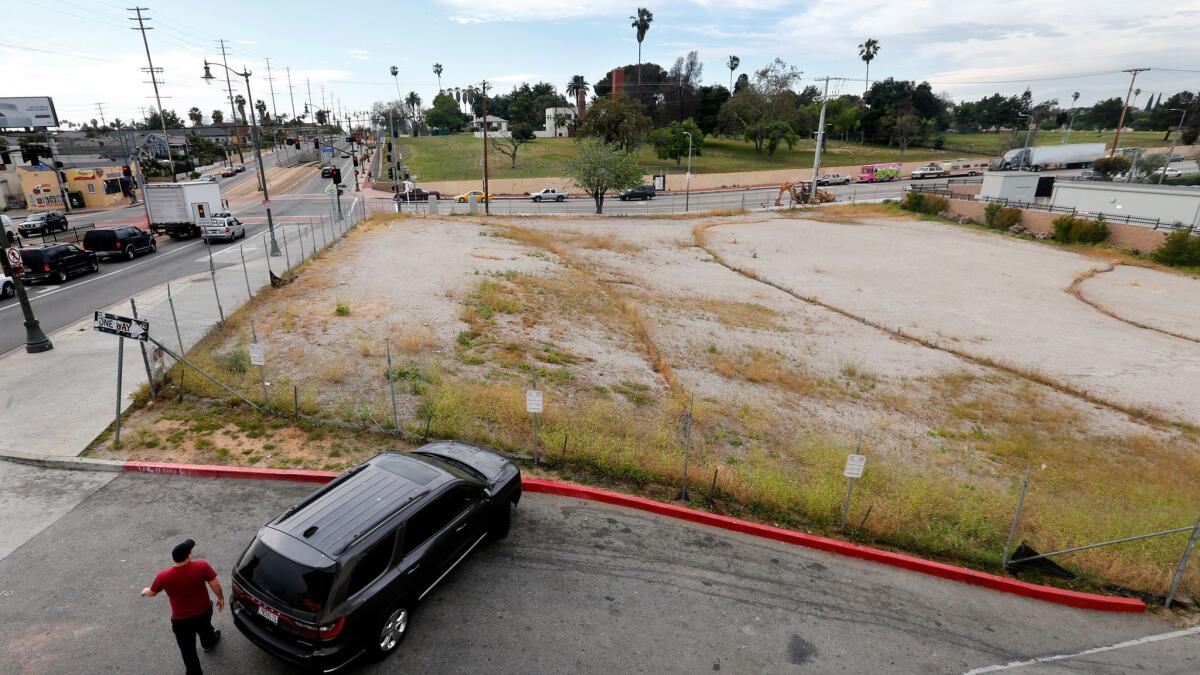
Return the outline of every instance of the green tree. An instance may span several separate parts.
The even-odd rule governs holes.
[[[567,95],[574,98],[576,102],[576,114],[582,106],[583,97],[586,97],[590,86],[586,79],[581,75],[574,75],[566,86],[566,91]]]
[[[1114,97],[1096,102],[1087,113],[1087,118],[1092,127],[1098,130],[1109,129],[1116,129],[1124,104],[1122,98]]]
[[[673,122],[666,127],[652,131],[649,136],[649,141],[655,148],[658,159],[674,159],[678,167],[684,158],[688,156],[689,144],[689,132],[691,136],[690,146],[692,155],[701,156],[704,142],[704,134],[690,117],[683,122]]]
[[[630,188],[641,184],[643,173],[634,154],[617,146],[608,144],[598,139],[583,139],[576,144],[576,154],[565,162],[562,168],[563,174],[569,178],[594,200],[597,214],[602,214],[605,194],[610,190],[617,191]]]
[[[168,109],[163,111],[161,120],[158,111],[151,112],[146,119],[146,128],[152,130],[162,130],[164,120],[166,129],[180,129],[185,127],[183,120],[172,110]]]
[[[643,114],[637,101],[622,95],[598,98],[586,112],[579,125],[580,136],[596,138],[607,144],[613,144],[622,150],[635,151],[641,144],[651,126],[651,120]]]
[[[497,135],[489,137],[489,143],[492,149],[510,158],[512,168],[516,168],[517,157],[520,147],[534,140],[533,130],[530,125],[522,122],[509,126],[507,135]]]
[[[248,119],[245,112],[246,100],[241,94],[235,96],[234,102],[237,110],[240,117],[240,121],[244,124],[248,123]]]
[[[438,80],[438,87],[440,93],[442,91],[441,78],[442,73],[444,72],[442,64],[438,63],[434,63],[432,68],[433,72],[436,76]]]
[[[631,16],[631,27],[635,29],[638,46],[638,84],[640,88],[642,82],[641,73],[641,49],[643,41],[648,31],[653,20],[653,14],[649,9],[638,7],[636,16]]]
[[[868,39],[858,46],[860,57],[866,65],[866,74],[864,82],[864,92],[868,91],[870,86],[869,79],[869,65],[878,53],[880,46],[877,40],[873,39]]]
[[[740,65],[740,58],[734,55],[730,55],[725,66],[730,70],[730,90],[733,90],[733,80],[734,72]]]
[[[198,107],[192,107],[187,111],[187,116],[192,123],[193,127],[197,127],[201,125],[203,120],[203,114]]]
[[[1154,153],[1152,154],[1143,154],[1137,161],[1137,166],[1138,170],[1141,174],[1150,175],[1169,164],[1167,153]],[[1155,180],[1158,176],[1151,176]]]
[[[428,110],[425,115],[426,123],[431,127],[442,128],[452,131],[458,130],[465,120],[465,116],[460,112],[458,104],[450,93],[441,91],[433,100],[433,107]]]
[[[780,120],[767,120],[749,126],[744,133],[744,137],[755,144],[756,150],[760,152],[765,148],[769,161],[773,159],[781,143],[786,143],[789,149],[794,147],[798,139],[796,134],[789,124]]]
[[[315,114],[315,118],[317,123],[322,126],[326,125],[328,119],[328,115],[327,111],[323,110],[317,110]]]
[[[900,147],[900,160],[903,161],[904,152],[910,144],[926,137],[933,125],[930,119],[920,117],[911,106],[900,106],[893,109],[884,117],[883,124],[888,133],[890,142],[894,142]]]
[[[260,99],[256,101],[254,106],[259,118],[259,124],[264,125],[271,123],[267,111],[266,102]]]
[[[212,124],[221,124],[223,121],[223,112],[219,109],[214,109],[211,114]]]
[[[1127,157],[1120,155],[1116,155],[1109,157],[1102,157],[1097,159],[1092,162],[1092,170],[1110,179],[1117,174],[1127,172],[1131,166],[1131,160]]]

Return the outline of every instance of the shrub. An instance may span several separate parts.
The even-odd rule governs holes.
[[[1192,236],[1187,228],[1173,232],[1167,236],[1162,245],[1150,255],[1155,261],[1166,265],[1180,267],[1200,267],[1200,237]]]
[[[1068,215],[1064,215],[1054,219],[1053,224],[1053,240],[1063,243],[1075,243],[1096,244],[1104,241],[1109,237],[1109,232],[1102,215],[1094,221]]]
[[[350,306],[346,303],[338,299],[335,306],[335,314],[339,316],[346,316],[350,314],[351,310]]]
[[[243,374],[248,371],[249,361],[249,356],[246,350],[238,348],[224,354],[219,357],[218,362],[221,368],[230,373],[237,374]]]
[[[939,196],[913,191],[906,192],[900,206],[903,208],[915,212],[930,215],[936,215],[948,209],[949,203],[948,199]]]
[[[1115,175],[1126,172],[1130,169],[1132,162],[1128,157],[1117,155],[1110,157],[1102,157],[1092,161],[1092,170],[1110,179]]]
[[[996,229],[1008,229],[1019,223],[1021,216],[1021,212],[1018,208],[1005,207],[997,203],[989,203],[984,209],[984,220],[986,226]]]

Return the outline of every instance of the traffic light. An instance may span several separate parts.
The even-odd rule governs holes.
[[[352,157],[352,162],[355,167],[359,166],[359,159],[357,155],[356,155]]]
[[[352,136],[346,136],[345,140],[346,140],[347,143],[353,143],[354,141],[354,137]]]
[[[334,167],[331,173],[331,179],[333,183],[337,184],[341,184],[341,173],[340,168]]]
[[[318,139],[313,139],[313,145],[314,149],[319,149],[320,147],[320,143]]]
[[[126,178],[130,178],[132,175],[131,167],[127,165],[122,166],[122,175]]]

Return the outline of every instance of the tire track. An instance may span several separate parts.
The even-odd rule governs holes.
[[[1111,272],[1116,269],[1117,264],[1111,264],[1104,268],[1094,268],[1078,275],[1065,291],[1080,301],[1107,316],[1137,328],[1155,332],[1182,340],[1200,344],[1200,338],[1164,329],[1122,316],[1112,309],[1086,297],[1082,291],[1082,284],[1097,275]]]
[[[1174,428],[1192,433],[1200,433],[1200,426],[1183,420],[1175,419],[1156,411],[1113,401],[1071,384],[1057,380],[1037,370],[959,349],[920,335],[882,324],[827,302],[815,296],[803,295],[783,285],[761,276],[754,271],[737,266],[727,261],[711,248],[705,236],[706,230],[720,223],[702,223],[693,228],[694,244],[710,255],[715,262],[742,276],[766,285],[808,304],[822,308],[887,334],[897,339],[952,355],[970,363],[1009,374],[1046,387],[1088,403],[1120,413],[1137,420],[1162,427]]]

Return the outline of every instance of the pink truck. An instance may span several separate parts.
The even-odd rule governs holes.
[[[901,163],[877,163],[862,166],[858,178],[858,182],[866,183],[883,182],[888,182],[900,179],[901,175]]]

